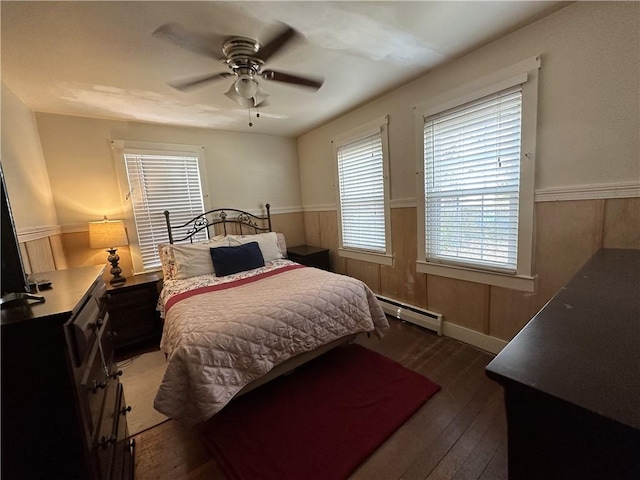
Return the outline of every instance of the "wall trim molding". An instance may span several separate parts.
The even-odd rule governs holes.
[[[640,181],[630,181],[624,182],[557,187],[535,190],[535,203],[555,201],[590,200],[605,199],[630,198],[640,197]],[[413,208],[417,207],[417,202],[416,198],[401,198],[390,201],[390,208]],[[337,210],[337,205],[333,204],[317,204],[302,207],[303,212],[322,211],[333,211]]]
[[[333,204],[320,204],[304,206],[302,208],[303,212],[307,212],[330,211],[337,211],[337,206],[334,202]]]
[[[404,198],[400,199],[390,200],[390,208],[416,208],[417,206],[417,202],[415,198]]]
[[[58,235],[62,233],[62,227],[59,225],[47,225],[43,226],[22,228],[17,231],[18,242],[21,243],[47,238],[51,236]]]
[[[287,214],[296,213],[303,213],[304,210],[302,206],[290,206],[286,207],[272,207],[270,211],[271,211],[271,215]]]
[[[443,335],[450,337],[493,354],[498,354],[508,343],[507,341],[494,337],[445,321],[443,323]]]
[[[602,184],[593,184],[550,188],[535,190],[535,202],[563,201],[604,199],[627,198],[640,197],[640,181],[631,181],[627,182],[622,182]]]
[[[65,234],[71,233],[88,232],[88,222],[84,222],[86,223],[78,223],[62,225],[62,233]]]
[[[87,232],[88,230],[88,222],[86,223],[77,223],[58,226],[61,231],[57,232],[63,234]],[[274,215],[288,214],[293,213],[302,213],[304,208],[291,206],[289,207],[271,208],[272,220]],[[246,212],[259,216],[266,214],[266,209],[250,209]]]

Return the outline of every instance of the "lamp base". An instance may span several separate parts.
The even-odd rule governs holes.
[[[118,275],[114,275],[114,277],[108,282],[113,286],[118,286],[122,285],[126,283],[126,278]]]
[[[121,276],[122,269],[118,265],[119,259],[120,259],[116,252],[117,252],[117,248],[113,248],[106,251],[110,253],[107,259],[112,266],[110,272],[113,276],[109,283],[113,286],[118,286],[126,283],[126,278]]]

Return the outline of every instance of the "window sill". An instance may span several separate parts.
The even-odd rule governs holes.
[[[476,270],[469,268],[454,266],[437,264],[421,261],[416,261],[416,269],[418,273],[424,273],[461,280],[479,283],[532,293],[536,291],[536,276],[515,275]]]
[[[343,249],[345,248],[338,248],[338,255],[341,257],[364,261],[383,265],[392,266],[393,264],[393,256],[386,254],[378,254],[369,252],[365,252]]]

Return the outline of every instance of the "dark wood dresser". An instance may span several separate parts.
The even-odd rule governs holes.
[[[102,278],[103,266],[92,266],[33,275],[37,279],[50,279],[53,288],[39,292],[46,299],[45,303],[24,305],[1,309],[1,435],[1,477],[9,479],[63,479],[74,480],[91,479],[104,480],[133,478],[135,445],[129,439],[126,416],[128,411],[119,377],[122,373],[114,369],[112,337],[106,303],[106,287]]]
[[[486,368],[487,375],[504,386],[508,427],[508,470],[510,479],[587,479],[640,479],[640,250],[603,249],[596,253],[590,260],[523,329]]]

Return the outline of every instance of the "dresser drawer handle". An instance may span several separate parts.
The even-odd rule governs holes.
[[[126,416],[127,413],[131,411],[132,407],[131,406],[127,406],[127,407],[122,408],[120,413],[124,416]]]
[[[117,371],[109,373],[109,375],[108,376],[113,379],[115,379],[123,374],[123,371],[121,370],[117,370]]]

